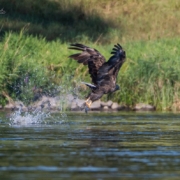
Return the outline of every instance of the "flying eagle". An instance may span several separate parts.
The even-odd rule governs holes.
[[[106,63],[106,61],[104,57],[97,50],[84,45],[76,43],[77,44],[71,44],[69,48],[70,49],[82,51],[81,53],[74,54],[70,56],[69,57],[75,60],[79,63],[83,63],[83,65],[88,65],[89,71],[89,73],[92,79],[93,84],[87,83],[83,83],[86,84],[91,90],[91,91],[87,98],[85,102],[86,107],[90,108],[91,104],[95,101],[99,99],[105,94],[111,93],[116,91],[120,89],[119,85],[116,84],[116,81],[118,73],[122,65],[125,61],[126,56],[125,52],[121,46],[120,44],[114,45],[114,47],[112,50],[111,54],[113,54],[109,59]]]

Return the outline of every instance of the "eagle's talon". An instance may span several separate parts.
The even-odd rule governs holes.
[[[90,107],[92,103],[91,99],[90,101],[89,98],[85,101],[85,105],[90,109]]]
[[[86,105],[85,108],[86,109],[84,109],[86,114],[87,114],[89,109]]]

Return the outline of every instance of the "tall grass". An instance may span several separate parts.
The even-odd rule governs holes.
[[[67,73],[64,66],[58,63],[59,58],[68,59],[63,57],[64,48],[63,45],[58,49],[59,42],[50,43],[46,43],[45,39],[39,39],[35,37],[29,36],[28,37],[23,35],[23,32],[19,33],[21,34],[7,33],[0,44],[0,48],[3,50],[1,55],[0,62],[0,86],[1,96],[0,101],[3,105],[11,98],[18,99],[22,100],[27,103],[31,102],[34,98],[40,94],[53,94],[52,91],[54,91],[62,80],[61,76]]]
[[[174,101],[179,101],[180,79],[180,56],[179,47],[180,39],[163,39],[165,40],[160,40],[144,42],[138,42],[125,44],[128,58],[127,61],[122,70],[119,81],[122,87],[121,92],[118,92],[114,98],[118,100],[127,104],[132,105],[139,102],[146,102],[156,106],[159,109],[165,109],[163,110],[171,109]]]

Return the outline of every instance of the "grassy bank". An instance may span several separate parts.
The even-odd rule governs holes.
[[[54,90],[64,91],[63,89],[59,90],[60,87],[68,88],[69,92],[79,85],[79,81],[90,81],[87,68],[68,58],[68,56],[75,51],[68,50],[68,44],[57,40],[58,41],[49,42],[44,39],[27,35],[11,33],[7,33],[0,44],[0,48],[4,50],[1,56],[0,66],[1,68],[0,72],[1,82],[0,90],[4,93],[1,97],[1,104],[4,100],[5,94],[13,98],[18,98],[27,102],[28,103],[31,101],[35,94],[41,93],[53,95]],[[179,50],[180,46],[180,39],[170,39],[125,43],[123,45],[127,53],[127,60],[120,72],[118,83],[121,87],[121,91],[107,97],[105,95],[104,99],[111,99],[120,103],[131,106],[136,103],[140,102],[144,102],[152,104],[161,109],[171,108],[174,102],[179,101],[180,77],[180,54]],[[113,44],[101,46],[89,43],[89,45],[97,48],[108,60]],[[82,88],[81,86],[80,91],[87,90]]]
[[[167,110],[170,109],[176,109],[178,105],[179,100],[180,80],[180,54],[179,50],[180,46],[180,38],[176,39],[169,39],[150,41],[129,43],[125,44],[128,58],[126,64],[123,68],[123,73],[118,80],[122,87],[122,90],[115,95],[120,98],[119,99],[127,104],[131,105],[135,103],[144,102],[155,105],[159,109]]]
[[[104,100],[111,99],[122,104],[130,106],[140,102],[144,102],[154,105],[160,110],[175,109],[180,107],[179,99],[180,77],[180,51],[180,29],[179,23],[180,15],[180,1],[176,0],[144,0],[140,1],[134,0],[123,1],[107,0],[76,0],[44,0],[38,1],[22,0],[1,0],[0,4],[7,14],[0,15],[0,23],[1,27],[0,34],[0,104],[5,105],[9,100],[18,99],[28,104],[43,94],[50,95],[70,93],[77,93],[77,88],[80,93],[79,96],[83,97],[86,93],[86,87],[79,85],[79,81],[90,81],[87,68],[69,59],[68,56],[75,51],[66,49],[71,42],[79,42],[98,49],[108,60],[113,45],[118,42],[126,49],[127,59],[121,70],[118,80],[121,90],[111,95],[104,97]]]

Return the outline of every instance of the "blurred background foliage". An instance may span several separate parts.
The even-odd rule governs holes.
[[[78,41],[88,42],[90,41],[103,44],[108,43],[124,42],[134,40],[145,40],[176,36],[180,34],[180,26],[179,22],[180,14],[180,2],[177,0],[128,0],[126,1],[122,0],[116,1],[118,0],[38,0],[34,1],[30,0],[0,0],[0,5],[7,13],[0,18],[1,28],[1,34],[9,30],[15,32],[19,32],[22,28],[26,27],[27,34],[29,34],[46,37],[47,40],[52,40],[59,39],[64,42],[71,41],[71,42]]]

